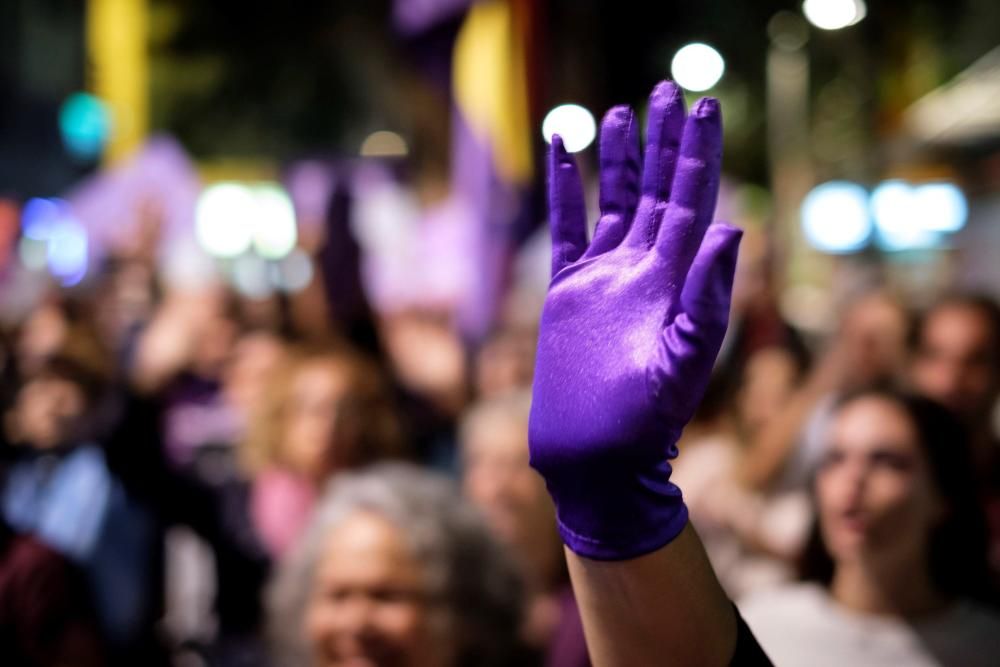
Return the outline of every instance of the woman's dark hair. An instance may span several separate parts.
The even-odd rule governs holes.
[[[929,562],[933,584],[943,593],[995,602],[990,580],[987,525],[975,482],[967,434],[961,422],[947,409],[931,400],[894,389],[870,388],[845,395],[837,404],[835,412],[860,399],[879,398],[891,401],[902,409],[915,427],[919,444],[927,460],[931,478],[947,506],[946,518],[931,532]],[[815,521],[800,564],[801,578],[828,585],[833,578],[834,564],[822,540],[818,521]]]
[[[109,381],[100,368],[67,354],[55,354],[42,361],[39,367],[28,380],[41,379],[60,380],[72,383],[79,388],[83,396],[87,409],[91,409],[99,400],[108,388]]]

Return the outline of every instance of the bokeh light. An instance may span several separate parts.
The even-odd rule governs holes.
[[[922,214],[922,223],[925,229],[948,233],[957,231],[963,228],[968,218],[968,204],[962,191],[955,184],[944,182],[921,184],[915,188],[916,207]]]
[[[862,0],[804,0],[802,7],[803,12],[810,23],[819,28],[826,30],[838,30],[856,24],[864,18],[867,12],[866,6]]]
[[[93,160],[99,157],[109,138],[111,130],[111,115],[106,104],[96,96],[86,93],[74,93],[65,100],[59,112],[59,126],[61,135],[68,152],[74,157],[81,160]]]
[[[550,143],[554,134],[558,134],[562,139],[566,150],[571,153],[578,152],[588,147],[594,140],[596,136],[596,123],[593,115],[584,107],[574,104],[564,104],[551,109],[543,120],[542,131],[545,140]]]
[[[65,204],[59,200],[39,198],[34,198],[27,201],[22,209],[21,224],[23,236],[38,241],[47,241],[54,226],[63,214]]]
[[[47,264],[52,275],[59,279],[64,286],[70,286],[79,283],[85,275],[87,270],[88,250],[88,239],[85,229],[74,219],[67,217],[58,221],[51,231],[47,246]]]
[[[88,235],[82,224],[75,218],[66,202],[58,199],[35,198],[26,202],[22,210],[21,225],[22,237],[18,250],[21,261],[28,269],[39,270],[45,268],[65,286],[75,285],[86,275],[89,255]]]
[[[312,282],[314,275],[313,263],[307,253],[300,249],[295,249],[279,262],[271,265],[271,282],[280,290],[289,293],[293,293],[303,290]]]
[[[285,190],[276,184],[260,184],[252,188],[254,204],[249,212],[252,223],[251,235],[254,249],[262,257],[269,259],[280,259],[289,253],[297,244],[297,227],[293,203]]]
[[[197,240],[204,250],[215,257],[232,258],[244,253],[250,246],[252,241],[252,219],[255,204],[253,195],[247,186],[236,183],[218,183],[205,188],[197,203],[195,219]]]
[[[767,25],[768,35],[773,45],[784,51],[795,51],[804,47],[808,41],[809,34],[808,25],[801,15],[787,10],[781,10],[770,19]]]
[[[200,246],[211,255],[220,258],[235,258],[251,248],[264,259],[280,259],[289,253],[297,244],[297,224],[293,205],[286,191],[275,183],[248,184],[225,182],[206,187],[199,199],[196,210],[196,237]]]
[[[674,80],[682,87],[690,91],[699,92],[708,90],[717,84],[724,74],[725,68],[724,59],[716,49],[704,43],[691,43],[679,49],[671,61],[671,72]]]
[[[870,200],[871,211],[875,224],[879,246],[888,251],[901,251],[934,247],[941,241],[941,232],[957,230],[965,221],[964,199],[959,190],[957,202],[955,196],[956,188],[950,184],[930,184],[914,186],[901,180],[891,180],[880,183],[873,191]]]
[[[47,265],[47,246],[46,242],[38,240],[26,236],[21,238],[18,244],[18,256],[23,266],[31,270],[38,271],[44,270]]]
[[[383,130],[374,132],[366,137],[361,146],[360,151],[360,155],[364,157],[400,157],[408,155],[408,147],[403,137],[394,132]]]
[[[232,266],[231,280],[238,292],[252,299],[262,299],[271,295],[273,291],[269,276],[269,269],[268,262],[253,253],[246,253],[235,259]]]
[[[857,251],[865,245],[871,234],[872,227],[868,209],[868,196],[864,188],[857,184],[845,181],[831,181],[818,186],[810,191],[803,201],[801,209],[801,222],[803,231],[808,242],[816,249],[830,253],[847,253]]]

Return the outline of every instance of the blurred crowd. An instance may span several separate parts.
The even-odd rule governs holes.
[[[250,298],[220,284],[182,289],[163,286],[152,252],[140,247],[110,255],[81,289],[43,289],[32,305],[7,318],[0,340],[2,430],[0,482],[0,650],[6,665],[315,665],[589,665],[549,496],[529,464],[527,435],[537,310],[513,296],[489,336],[470,341],[446,308],[379,309],[360,292],[345,300],[343,290],[359,286],[357,258],[341,252],[335,282],[318,276],[303,293]],[[919,310],[881,284],[847,298],[827,336],[799,333],[781,316],[764,233],[748,233],[729,330],[706,399],[682,438],[673,470],[719,578],[771,655],[807,665],[812,632],[846,643],[871,641],[875,665],[882,642],[896,643],[927,664],[996,649],[995,585],[1000,571],[1000,464],[995,412],[1000,386],[1000,309],[988,295],[960,292],[941,294]]]

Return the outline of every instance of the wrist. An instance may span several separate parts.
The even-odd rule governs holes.
[[[568,471],[546,482],[556,506],[558,530],[566,546],[579,555],[594,560],[626,560],[654,551],[674,540],[688,522],[688,511],[679,488],[669,480],[671,466],[665,461],[647,471],[639,472],[612,465],[585,471]]]

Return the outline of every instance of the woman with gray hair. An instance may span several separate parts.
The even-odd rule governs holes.
[[[345,473],[335,478],[322,498],[302,541],[281,569],[271,593],[272,629],[276,662],[281,665],[449,667],[517,665],[522,608],[522,585],[513,562],[490,536],[482,517],[464,501],[449,480],[411,465],[380,464],[361,472]]]

